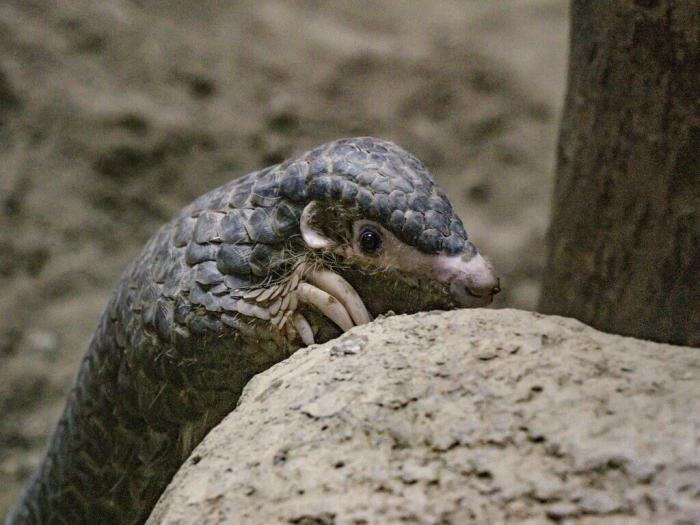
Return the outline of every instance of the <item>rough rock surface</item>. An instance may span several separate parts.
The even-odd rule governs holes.
[[[659,344],[601,333],[573,320],[514,310],[466,310],[386,318],[352,331],[330,343],[305,349],[251,381],[237,409],[209,434],[178,473],[152,514],[149,524],[288,523],[292,524],[463,523],[700,523],[700,352],[695,349]]]

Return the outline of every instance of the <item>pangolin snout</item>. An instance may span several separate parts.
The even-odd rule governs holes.
[[[473,288],[462,284],[458,282],[452,282],[450,286],[450,291],[455,301],[462,306],[468,308],[485,306],[491,303],[494,295],[501,291],[497,280],[495,286],[488,288]]]
[[[492,265],[478,253],[474,254],[466,254],[458,258],[451,258],[450,264],[451,274],[449,278],[450,290],[454,300],[463,307],[476,307],[485,306],[492,302],[494,295],[500,292],[500,281]]]

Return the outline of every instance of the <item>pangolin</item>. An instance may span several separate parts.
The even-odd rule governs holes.
[[[234,408],[247,380],[308,344],[325,341],[390,310],[399,313],[488,305],[500,286],[492,267],[477,251],[448,200],[418,159],[391,142],[364,137],[333,141],[279,164],[236,179],[198,198],[157,231],[123,275],[100,320],[43,461],[8,518],[6,524],[126,524],[143,522],[173,475],[204,435]]]

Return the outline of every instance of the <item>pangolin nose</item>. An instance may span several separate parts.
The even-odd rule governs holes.
[[[467,292],[471,295],[476,297],[480,297],[491,296],[495,295],[501,291],[500,284],[500,279],[496,278],[495,284],[491,282],[487,282],[485,283],[481,282],[476,284],[472,283],[466,286]]]
[[[495,273],[492,266],[478,254],[463,263],[462,270],[457,278],[453,280],[450,287],[453,297],[458,304],[467,307],[484,306],[490,303],[495,295],[500,292],[500,280]]]

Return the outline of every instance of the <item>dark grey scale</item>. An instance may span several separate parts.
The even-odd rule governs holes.
[[[412,209],[421,212],[426,212],[429,208],[429,202],[428,198],[424,195],[417,192],[408,195],[408,206]]]
[[[249,218],[244,224],[244,226],[249,236],[254,243],[262,243],[269,244],[277,242],[281,240],[275,232],[272,226],[273,221],[271,215],[271,210],[264,208],[255,208]]]
[[[424,229],[424,218],[422,214],[410,208],[405,214],[405,221],[402,230],[403,236],[412,244],[414,244]]]
[[[272,215],[272,220],[271,225],[273,230],[279,239],[286,239],[299,230],[299,220],[302,211],[300,207],[283,201],[276,206]]]
[[[425,169],[422,164],[418,167],[411,164],[410,159],[405,159],[402,164],[402,171],[408,174],[409,180],[417,187],[429,187],[429,194],[434,186],[434,179]]]
[[[377,152],[384,154],[384,158],[391,155],[385,155],[389,153],[390,153],[389,149],[385,146],[376,141],[372,140],[372,151],[376,153]]]
[[[379,176],[374,170],[368,170],[366,166],[363,166],[364,170],[359,175],[357,178],[358,185],[369,188]]]
[[[404,178],[400,177],[392,177],[393,188],[407,195],[414,191],[414,185],[408,180]]]
[[[393,210],[392,209],[389,196],[384,194],[379,194],[375,196],[374,202],[374,206],[376,213],[378,219],[383,222],[387,222],[389,219]]]
[[[418,248],[425,252],[437,252],[441,251],[444,237],[437,229],[430,228],[423,231],[418,238],[417,243]]]
[[[369,156],[370,165],[374,165],[378,168],[382,166],[386,163],[386,155],[383,153],[386,153],[386,148],[381,148],[385,151],[380,150],[379,148],[375,146]]]
[[[338,157],[333,159],[332,163],[333,173],[336,174],[342,174],[346,178],[353,180],[356,180],[363,171],[363,167],[360,165],[352,162],[346,157]]]
[[[329,179],[328,197],[334,200],[338,200],[342,194],[343,189],[344,185],[344,181],[341,177],[337,176],[330,176]]]
[[[248,276],[233,274],[235,275],[224,275],[224,283],[229,289],[231,294],[241,293],[240,294],[241,297],[246,292],[246,288],[249,288],[253,284]]]
[[[377,143],[375,139],[371,137],[360,137],[355,140],[355,144],[359,147],[367,150],[371,150]]]
[[[398,173],[401,170],[402,162],[399,156],[395,154],[389,154],[385,156],[386,158],[386,167],[388,168],[388,172]]]
[[[250,193],[249,189],[237,188],[229,195],[229,206],[235,208],[243,208],[249,204]]]
[[[140,293],[137,301],[132,306],[132,311],[140,311],[144,305],[154,302],[160,295],[160,290],[156,285],[144,280],[141,287],[138,288]]]
[[[432,197],[428,198],[428,209],[434,211],[443,215],[448,218],[449,223],[449,218],[453,215],[452,210],[448,203],[447,203],[440,198],[433,195]]]
[[[155,315],[155,328],[162,341],[170,341],[174,326],[174,305],[172,301],[164,299],[159,299],[157,303],[157,307]]]
[[[393,190],[389,195],[389,202],[392,209],[404,211],[408,208],[406,194],[399,190]]]
[[[443,214],[448,217],[449,217],[453,214],[453,210],[449,202],[443,197],[434,195],[429,198],[428,203],[429,208]]]
[[[272,271],[276,270],[282,264],[282,253],[283,249],[282,245],[271,245],[259,243],[255,245],[251,253],[250,262],[249,262],[251,273],[256,276],[265,277]]]
[[[230,199],[230,192],[226,186],[223,186],[217,190],[213,190],[210,195],[210,199],[207,204],[208,208],[213,210],[226,208]]]
[[[126,300],[126,296],[128,292],[127,287],[123,285],[119,285],[115,290],[111,299],[108,306],[109,317],[113,320],[117,319],[120,312],[120,305],[123,305]]]
[[[385,162],[380,159],[377,155],[367,154],[362,164],[362,167],[365,172],[371,172],[376,174],[379,171],[385,166]]]
[[[185,261],[189,266],[193,266],[202,262],[216,260],[219,246],[214,244],[198,244],[192,240],[187,246],[185,254]]]
[[[372,182],[370,188],[376,193],[383,193],[388,195],[393,191],[394,187],[393,180],[387,176],[377,175]]]
[[[353,139],[351,138],[346,138],[348,137],[344,138],[338,139],[332,143],[331,149],[333,149],[337,147],[353,143]]]
[[[356,201],[359,190],[359,187],[354,182],[344,181],[343,187],[340,198],[345,204],[355,203]]]
[[[365,189],[360,187],[357,194],[356,202],[361,212],[367,216],[368,218],[372,218],[374,216],[373,201],[373,197],[372,193]]]
[[[436,230],[443,236],[449,236],[450,230],[448,220],[443,214],[438,212],[433,209],[428,209],[424,215],[425,220],[426,228],[432,228]]]
[[[462,253],[464,246],[465,242],[464,238],[453,234],[443,240],[443,250],[449,255],[454,255]]]
[[[145,327],[151,329],[155,329],[155,316],[157,305],[156,301],[145,306],[141,311],[142,321]]]
[[[425,167],[421,161],[410,153],[405,155],[407,164],[416,172],[421,173],[428,173]]]
[[[299,202],[307,200],[308,193],[306,178],[308,165],[300,160],[290,165],[283,177],[280,183],[280,193],[293,201]]]
[[[250,273],[250,267],[249,265],[252,249],[251,245],[242,245],[222,244],[218,253],[217,260],[217,266],[220,272],[224,274],[238,274],[245,275]]]
[[[224,214],[220,212],[210,211],[204,211],[198,216],[193,234],[194,241],[200,244],[221,242],[222,238],[221,231],[221,222],[224,216]]]
[[[464,227],[462,221],[457,218],[453,218],[450,220],[450,224],[449,228],[451,232],[468,240],[468,235]]]
[[[331,167],[326,157],[320,156],[313,159],[310,163],[309,168],[309,172],[315,177],[326,175],[330,174]]]
[[[367,158],[367,154],[366,152],[356,149],[349,153],[346,157],[347,161],[352,164],[358,166],[364,166],[365,162]]]
[[[219,283],[211,286],[208,291],[213,294],[217,296],[222,296],[220,295],[228,294],[229,290],[228,286],[223,282]]]
[[[224,296],[220,299],[220,303],[222,310],[233,312],[237,311],[238,300],[233,297],[229,296]]]
[[[323,145],[312,150],[308,152],[304,155],[304,160],[309,163],[313,162],[321,157],[326,156],[327,145]]]
[[[330,191],[331,182],[331,178],[327,176],[317,176],[312,179],[308,184],[309,188],[308,193],[311,198],[316,199],[325,199],[329,197]]]
[[[128,283],[128,289],[125,288],[122,301],[120,305],[120,309],[117,315],[122,319],[129,318],[129,314],[134,308],[134,304],[137,300],[136,294],[139,287],[136,283],[136,278],[132,279],[134,280]]]
[[[222,241],[225,243],[250,243],[251,239],[244,225],[250,220],[253,210],[247,209],[240,210],[235,209],[229,211],[223,218],[221,222],[221,227]]]
[[[192,237],[193,230],[196,223],[196,219],[189,217],[183,217],[176,221],[174,229],[173,243],[175,247],[185,247]]]
[[[272,206],[278,202],[280,198],[279,191],[279,185],[277,181],[274,177],[267,175],[267,176],[259,179],[251,189],[251,194],[250,201],[251,205],[256,206],[267,207]]]
[[[355,147],[350,141],[341,139],[336,143],[336,147],[333,148],[331,156],[335,159],[347,154],[353,151],[357,151]]]
[[[187,321],[187,318],[191,311],[190,306],[186,299],[182,296],[178,296],[175,301],[174,306],[174,321],[181,325],[185,325]]]
[[[249,205],[249,199],[251,195],[251,190],[256,180],[257,172],[242,179],[236,186],[229,197],[229,206],[235,208],[243,208]]]
[[[197,283],[194,283],[191,288],[189,297],[192,304],[203,305],[208,311],[215,312],[220,311],[219,299],[215,296],[211,294],[201,285]]]
[[[393,210],[388,222],[389,229],[394,232],[402,232],[405,221],[405,216],[403,211],[399,210]]]
[[[173,263],[169,267],[162,286],[162,294],[167,297],[175,297],[179,292],[183,291],[183,283],[188,280],[184,278],[193,270],[185,264],[182,255],[177,255]],[[178,248],[179,252],[185,251],[181,248]]]
[[[151,273],[151,279],[158,284],[163,284],[170,268],[170,261],[173,260],[175,254],[173,252],[178,249],[171,249],[169,246],[159,252],[156,258],[154,256],[154,264],[149,269]]]
[[[195,281],[200,284],[209,286],[223,282],[223,276],[218,269],[216,262],[212,261],[206,261],[195,266]]]

